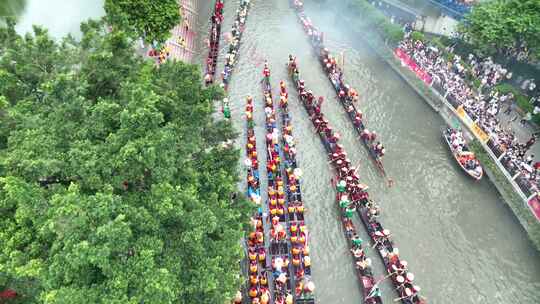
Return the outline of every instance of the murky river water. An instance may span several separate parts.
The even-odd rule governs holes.
[[[406,259],[430,303],[540,303],[540,258],[518,222],[487,178],[477,184],[460,172],[441,140],[439,129],[444,123],[398,76],[363,45],[361,41],[346,30],[335,27],[335,15],[318,13],[307,4],[307,13],[326,34],[327,43],[332,52],[345,51],[346,62],[345,77],[361,94],[360,108],[366,113],[369,128],[378,131],[388,151],[385,161],[387,172],[395,181],[394,188],[388,189],[368,157],[364,147],[359,143],[341,106],[335,102],[333,90],[325,77],[286,0],[254,1],[243,39],[239,60],[230,85],[233,118],[236,126],[244,133],[242,116],[246,95],[251,94],[260,102],[260,81],[263,60],[267,59],[270,64],[273,84],[276,88],[280,79],[288,80],[285,64],[289,53],[298,56],[301,75],[314,92],[325,97],[324,111],[333,126],[342,136],[342,141],[354,164],[360,164],[361,177],[371,188],[371,194],[383,207],[382,223],[392,231],[402,257]],[[361,303],[361,295],[334,204],[334,192],[330,186],[331,172],[324,150],[295,94],[291,92],[290,101],[294,130],[298,143],[298,158],[304,173],[303,184],[305,202],[308,208],[307,222],[311,232],[311,245],[313,253],[313,269],[319,303]],[[263,147],[264,114],[260,103],[255,109],[259,147]],[[389,283],[383,287],[386,302],[391,303],[396,296]],[[226,5],[226,24],[223,31],[227,31],[236,5]],[[384,269],[372,250],[375,271],[378,277],[382,277]]]
[[[251,93],[259,103],[255,108],[259,149],[263,146],[264,122],[259,82],[264,58],[270,62],[273,84],[276,88],[280,79],[288,80],[285,64],[289,53],[298,56],[301,74],[310,89],[326,98],[323,110],[336,130],[342,134],[342,142],[354,164],[360,164],[360,176],[371,188],[371,194],[383,207],[382,223],[391,230],[402,257],[406,259],[430,303],[540,303],[540,258],[512,213],[499,197],[495,188],[486,180],[474,183],[460,172],[441,140],[439,129],[443,122],[398,76],[363,45],[361,40],[344,29],[335,28],[335,16],[318,13],[307,4],[307,12],[326,34],[327,43],[332,52],[345,51],[346,62],[345,77],[361,94],[360,107],[367,117],[369,128],[378,131],[387,148],[386,170],[396,183],[392,189],[387,188],[358,141],[340,105],[335,102],[334,94],[286,0],[252,0],[252,7],[240,51],[240,59],[233,75],[230,87],[233,120],[239,131],[245,132],[242,116],[246,96]],[[362,303],[361,295],[334,202],[334,191],[330,188],[331,169],[327,162],[324,150],[295,94],[291,89],[290,107],[298,145],[298,160],[304,172],[303,185],[305,203],[308,207],[307,222],[311,232],[312,265],[318,303],[345,304]],[[28,30],[32,23],[44,24],[57,37],[76,31],[81,20],[102,15],[101,1],[17,0],[0,3],[1,9],[22,3],[20,31]],[[232,17],[238,4],[227,0],[224,31],[229,31]],[[383,277],[383,268],[378,257],[371,251],[376,277]],[[396,295],[388,283],[383,288],[385,302],[390,304]],[[364,228],[358,223],[359,231]]]
[[[50,34],[56,38],[60,38],[68,34],[78,36],[80,33],[79,27],[81,22],[90,18],[98,18],[104,15],[103,4],[104,0],[0,0],[0,19],[5,16],[10,16],[17,17],[18,23],[16,28],[20,32],[27,32],[32,30],[32,25],[38,25],[43,26],[48,29]]]

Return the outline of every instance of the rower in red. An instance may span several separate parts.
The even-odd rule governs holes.
[[[269,81],[270,73],[269,66],[268,68],[268,64],[266,61],[264,64],[263,75],[266,80]]]

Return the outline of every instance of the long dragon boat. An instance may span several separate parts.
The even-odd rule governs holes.
[[[269,300],[270,296],[268,281],[268,274],[272,272],[268,268],[267,256],[265,246],[265,229],[263,221],[262,210],[260,209],[252,216],[253,229],[249,234],[246,242],[248,262],[248,274],[247,291],[249,298],[253,301],[260,301]],[[260,177],[253,117],[253,101],[251,97],[248,97],[246,105],[246,158],[245,162],[247,173],[247,198],[255,205],[261,205]],[[242,297],[237,295],[234,303],[242,303]]]
[[[290,236],[287,229],[287,211],[286,200],[283,177],[281,173],[281,163],[279,137],[270,81],[270,71],[266,62],[263,71],[264,78],[261,82],[262,86],[264,110],[265,114],[266,141],[266,163],[268,186],[268,195],[267,206],[269,210],[271,223],[269,241],[270,239],[269,248],[273,278],[273,286],[272,303],[277,304],[293,303],[294,296],[292,290],[294,279],[291,275],[292,271],[290,252],[291,245]]]
[[[307,112],[327,152],[331,163],[336,171],[337,179],[339,187],[338,192],[343,197],[343,193],[346,192],[346,199],[351,201],[341,206],[348,217],[356,210],[367,230],[369,235],[383,262],[399,296],[396,300],[400,300],[403,304],[427,304],[426,300],[419,295],[420,287],[414,284],[414,275],[408,270],[406,261],[400,259],[399,252],[390,239],[391,235],[390,231],[384,228],[377,218],[380,214],[380,209],[369,197],[367,186],[359,182],[359,177],[357,173],[357,168],[352,167],[347,155],[339,141],[339,137],[335,133],[322,112],[320,103],[315,102],[315,97],[310,90],[307,90],[304,83],[300,78],[298,67],[296,65],[290,73],[294,84],[298,92],[299,98]],[[378,282],[370,287],[362,280],[365,291],[369,289],[368,296],[363,300],[368,301],[374,296],[379,294],[375,290],[378,286]]]
[[[314,289],[314,284],[311,279],[311,261],[308,240],[308,230],[304,218],[305,207],[302,198],[300,180],[302,173],[298,165],[296,158],[296,151],[295,142],[292,131],[291,117],[288,108],[288,93],[284,81],[280,81],[280,98],[279,107],[280,111],[282,136],[282,173],[285,179],[286,190],[287,194],[286,200],[287,212],[287,228],[290,235],[291,246],[290,251],[294,274],[295,289],[294,298],[294,303],[303,304],[313,304],[315,301],[313,293]]]
[[[358,100],[359,96],[356,90],[344,82],[343,75],[343,70],[339,66],[337,62],[336,56],[332,56],[329,51],[323,44],[323,33],[314,26],[309,17],[306,16],[303,10],[303,2],[296,0],[290,0],[290,5],[295,11],[304,31],[309,36],[309,41],[323,69],[331,83],[335,91],[340,104],[341,104],[358,135],[360,140],[368,151],[370,156],[381,175],[386,176],[386,171],[385,171],[382,159],[385,153],[385,148],[377,138],[378,137],[376,133],[367,129],[362,111],[357,108],[354,103]],[[289,58],[289,67],[294,59],[295,58]]]
[[[248,1],[242,0],[234,20],[231,32],[231,40],[227,54],[225,59],[225,63],[224,70],[221,76],[222,81],[225,91],[228,87],[232,72],[237,61],[237,56],[239,51],[241,39],[244,32],[250,6],[250,2]]]
[[[214,10],[210,19],[211,24],[209,32],[209,52],[206,61],[206,69],[204,79],[206,85],[214,84],[214,80],[217,66],[217,60],[219,52],[219,47],[221,32],[221,26],[223,19],[223,9],[224,5],[223,0],[216,0],[214,7]]]
[[[348,198],[348,194],[345,189],[343,184],[339,184],[336,188],[338,192],[336,199],[336,204],[340,210],[342,224],[345,236],[349,244],[352,257],[357,274],[363,288],[364,304],[379,304],[383,303],[380,291],[378,288],[378,284],[375,279],[371,267],[371,259],[367,258],[364,247],[362,246],[363,242],[359,237],[355,226],[351,218],[352,210],[350,207],[350,201]]]

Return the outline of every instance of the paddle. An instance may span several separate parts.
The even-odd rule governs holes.
[[[410,296],[406,296],[398,298],[393,299],[394,302],[398,302],[398,301],[414,296],[412,295]]]
[[[397,302],[404,299],[409,298],[411,298],[417,295],[417,292],[409,296],[405,296],[398,298],[396,298],[392,301]]]

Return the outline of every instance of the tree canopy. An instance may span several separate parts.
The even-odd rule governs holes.
[[[179,24],[181,19],[179,5],[177,0],[161,0],[157,1],[151,0],[105,0],[105,10],[107,14],[107,21],[111,24],[125,31],[135,37],[142,37],[145,42],[150,43],[155,42],[159,44],[165,42],[170,35],[170,32],[173,27]]]
[[[475,6],[471,13],[467,15],[460,25],[459,30],[467,41],[477,48],[481,53],[491,55],[497,54],[516,57],[520,52],[525,55],[524,58],[530,60],[540,60],[540,0],[494,0],[492,1],[487,1]]]
[[[101,22],[91,21],[81,26],[83,36],[80,42],[67,38],[59,42],[52,40],[45,29],[34,27],[34,33],[22,37],[15,32],[13,22],[0,30],[0,116],[0,289],[14,289],[19,295],[16,301],[23,303],[222,303],[233,295],[239,285],[239,262],[243,253],[239,243],[251,211],[245,199],[233,196],[237,187],[239,151],[222,143],[236,136],[229,123],[212,121],[212,100],[224,93],[217,87],[202,88],[199,67],[171,61],[158,67],[137,56],[132,48],[133,43],[122,30],[108,33]]]

